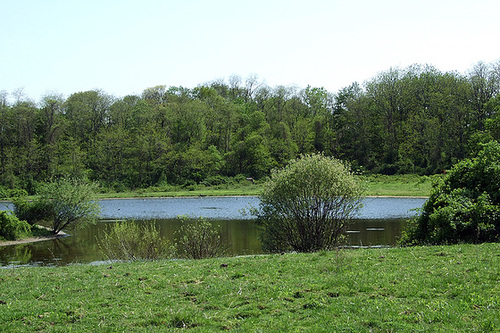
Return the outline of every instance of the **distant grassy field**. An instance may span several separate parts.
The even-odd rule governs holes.
[[[98,194],[100,198],[118,198],[141,197],[172,197],[195,196],[229,196],[252,195],[259,195],[261,188],[262,182],[257,182],[254,184],[249,182],[229,185],[221,185],[208,187],[202,186],[190,186],[189,188],[175,187],[171,187],[167,189],[152,188],[148,189],[141,189],[136,191],[105,193]],[[432,185],[432,180],[440,176],[397,175],[393,176],[377,175],[372,175],[368,176],[361,176],[366,187],[366,195],[371,196],[428,196]]]
[[[119,332],[175,331],[185,329],[191,332],[214,332],[224,330],[241,332],[499,332],[500,325],[500,244],[483,244],[405,248],[343,250],[338,252],[324,252],[305,254],[268,255],[200,260],[180,260],[149,262],[117,263],[97,266],[83,265],[0,269],[0,330],[11,332]]]
[[[426,176],[410,175],[395,175],[391,176],[383,175],[371,175],[363,177],[366,187],[366,194],[370,196],[420,196],[429,197],[433,182],[443,175]]]

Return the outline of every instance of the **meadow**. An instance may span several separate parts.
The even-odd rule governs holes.
[[[227,330],[238,332],[449,332],[494,332],[500,329],[500,244],[483,244],[479,245],[464,245],[344,250],[303,254],[292,253],[197,260],[167,260],[147,262],[111,263],[100,265],[75,265],[56,267],[29,267],[0,269],[0,326],[4,331],[63,332],[121,332],[174,331],[205,332]]]
[[[120,192],[112,191],[108,191],[98,194],[98,198],[120,198],[143,197],[177,197],[200,196],[237,196],[246,195],[257,196],[261,193],[263,181],[256,181],[252,183],[248,181],[224,184],[214,186],[192,185],[188,187],[174,186],[157,186],[143,189],[129,190]],[[440,175],[422,176],[411,174],[405,175],[365,175],[360,177],[366,189],[365,195],[370,196],[401,196],[424,197],[429,195],[434,180],[442,176]]]

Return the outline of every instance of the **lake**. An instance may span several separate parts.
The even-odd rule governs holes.
[[[0,247],[0,265],[9,267],[21,265],[63,265],[77,263],[100,263],[104,258],[97,244],[96,237],[119,220],[133,219],[140,223],[153,220],[160,229],[162,236],[171,239],[182,223],[178,217],[185,216],[192,218],[202,217],[208,219],[214,224],[221,226],[223,232],[222,237],[230,255],[261,254],[260,243],[258,239],[258,233],[253,216],[246,213],[253,207],[259,207],[259,199],[255,197],[196,197],[190,198],[113,199],[99,201],[102,208],[101,221],[83,229],[69,230],[70,236],[62,238],[35,243]],[[395,244],[405,224],[405,218],[416,214],[415,209],[421,208],[426,199],[420,198],[365,198],[363,202],[364,206],[347,232],[347,246],[390,246]],[[0,210],[12,209],[11,203],[0,203]]]

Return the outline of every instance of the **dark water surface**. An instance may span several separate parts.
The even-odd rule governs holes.
[[[244,214],[252,207],[258,207],[260,201],[255,197],[205,197],[198,198],[128,199],[116,199],[99,201],[102,208],[102,221],[83,229],[69,230],[70,236],[62,238],[34,243],[0,247],[0,266],[33,265],[63,265],[75,263],[97,263],[105,259],[97,244],[96,237],[118,220],[133,219],[142,224],[152,219],[160,228],[161,235],[171,240],[182,223],[177,216],[183,215],[194,218],[201,217],[207,218],[213,223],[221,226],[223,233],[223,241],[228,247],[228,254],[239,255],[262,253],[255,222],[252,215]],[[389,246],[395,244],[404,226],[406,218],[416,213],[414,209],[421,208],[426,199],[416,198],[365,198],[363,208],[347,232],[347,244],[351,246]],[[0,202],[0,210],[13,209],[10,204]]]

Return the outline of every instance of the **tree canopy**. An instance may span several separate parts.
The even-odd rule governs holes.
[[[500,62],[488,64],[478,63],[469,73],[442,72],[430,66],[416,65],[404,69],[392,68],[373,77],[363,84],[355,83],[334,93],[319,87],[298,88],[281,86],[269,87],[253,76],[243,80],[236,76],[203,84],[193,88],[158,86],[145,89],[142,94],[117,98],[99,90],[77,92],[66,98],[56,94],[46,95],[38,104],[19,93],[11,103],[6,92],[0,92],[0,189],[22,189],[34,194],[38,183],[59,177],[87,178],[111,189],[147,187],[163,183],[174,184],[199,183],[213,177],[242,175],[257,178],[268,176],[272,168],[284,166],[288,161],[303,154],[320,153],[350,161],[359,170],[383,174],[406,173],[432,174],[448,168],[477,150],[478,144],[500,138],[499,121]]]
[[[88,182],[74,179],[61,179],[45,184],[40,188],[40,195],[37,200],[46,204],[45,206],[50,208],[50,215],[52,222],[52,233],[57,234],[70,225],[81,225],[88,223],[95,222],[99,216],[101,208],[99,204],[94,199],[94,193],[95,185]]]

